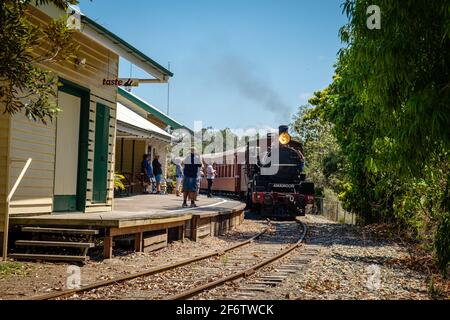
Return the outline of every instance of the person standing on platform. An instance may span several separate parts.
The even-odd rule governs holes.
[[[152,185],[153,173],[153,169],[151,164],[149,155],[145,154],[144,153],[143,158],[143,159],[141,163],[141,171],[143,182],[143,188],[144,188],[143,192],[144,194],[148,194],[151,192],[147,189]]]
[[[208,198],[211,198],[212,196],[212,187],[214,180],[216,176],[216,171],[214,168],[212,163],[210,162],[207,167],[206,171],[206,175],[208,184],[208,189],[207,194]]]
[[[200,193],[200,189],[201,181],[204,175],[202,168],[203,168],[203,165],[202,165],[198,172],[197,177],[197,182],[196,199],[194,200],[197,200],[197,196],[198,197]]]
[[[182,159],[178,158],[175,160],[176,170],[176,196],[179,197],[180,195],[180,190],[182,185],[183,177],[183,169],[181,164],[181,160]]]
[[[200,157],[196,153],[195,148],[191,148],[191,152],[183,161],[184,165],[183,174],[184,175],[183,180],[183,208],[188,207],[187,202],[188,196],[191,202],[191,207],[196,207],[196,205],[197,181],[199,171],[202,166]]]
[[[161,193],[161,186],[162,170],[162,166],[160,162],[159,161],[159,155],[155,155],[154,159],[152,163],[153,167],[153,173],[155,177],[156,183],[156,193],[159,194]]]

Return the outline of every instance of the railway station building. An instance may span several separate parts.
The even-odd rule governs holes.
[[[76,51],[77,58],[41,66],[57,76],[62,86],[58,88],[57,103],[61,111],[54,120],[45,124],[29,120],[24,114],[8,115],[0,112],[0,236],[5,240],[4,233],[8,228],[8,217],[63,212],[107,212],[112,210],[114,193],[114,179],[116,152],[116,141],[135,136],[136,150],[141,147],[140,153],[149,150],[163,154],[164,146],[170,142],[170,134],[163,130],[163,124],[177,125],[168,118],[159,126],[147,122],[143,124],[137,120],[140,116],[149,117],[158,113],[154,111],[145,114],[135,106],[145,105],[133,95],[117,88],[119,72],[119,56],[137,66],[151,76],[154,83],[166,83],[173,74],[124,40],[73,8],[73,18],[77,26],[72,38],[80,48]],[[66,13],[50,5],[29,8],[29,19],[33,24],[48,25],[52,20],[66,15]],[[31,163],[14,193],[10,193],[29,158]],[[119,145],[119,152],[124,158],[129,156],[124,150],[129,146]],[[45,54],[44,44],[33,54],[40,55]],[[144,145],[139,141],[141,136],[149,138],[149,142]],[[125,162],[118,165],[123,166]]]

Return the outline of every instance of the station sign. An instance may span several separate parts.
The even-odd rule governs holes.
[[[102,84],[106,86],[115,86],[134,87],[138,87],[139,85],[139,79],[126,78],[122,78],[108,79],[104,78]]]

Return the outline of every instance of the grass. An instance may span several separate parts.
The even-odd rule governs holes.
[[[226,255],[225,254],[222,258],[222,262],[224,266],[224,267],[228,264],[229,260],[228,256]]]
[[[14,275],[23,276],[28,275],[29,271],[25,266],[25,264],[17,262],[0,262],[0,279],[9,276]]]

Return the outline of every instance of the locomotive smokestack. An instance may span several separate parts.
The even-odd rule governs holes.
[[[288,132],[289,127],[286,125],[283,125],[279,126],[279,135],[280,135],[285,132]]]

